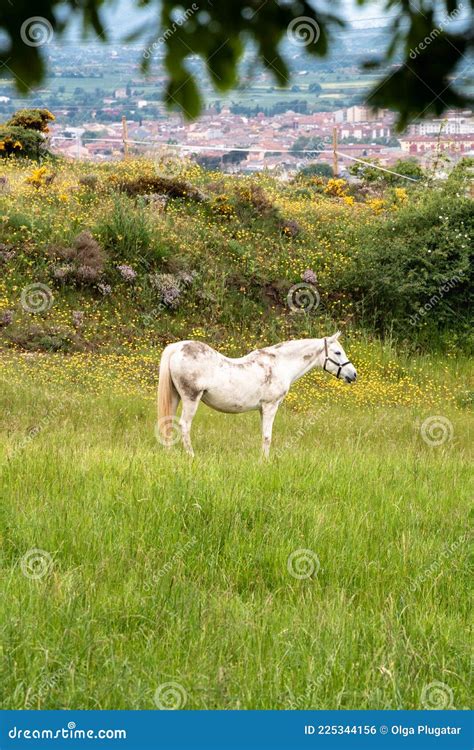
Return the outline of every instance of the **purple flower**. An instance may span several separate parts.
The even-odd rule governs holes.
[[[154,274],[150,276],[150,282],[152,286],[158,294],[161,303],[171,309],[176,309],[179,304],[181,292],[177,278],[171,274]]]
[[[102,296],[106,296],[110,295],[112,291],[112,287],[110,285],[101,283],[97,285],[98,290],[104,295]]]
[[[135,270],[131,266],[127,265],[118,265],[117,268],[123,279],[128,282],[133,282],[136,278],[137,274]]]
[[[14,251],[9,249],[6,245],[2,244],[0,244],[0,263],[6,263],[10,261],[15,255]]]
[[[64,281],[70,274],[73,269],[72,265],[69,264],[61,266],[56,266],[53,270],[53,275],[56,280],[60,281]]]
[[[191,271],[192,272],[183,271],[177,274],[177,278],[178,282],[179,282],[185,286],[189,286],[193,284],[194,281],[198,274],[195,270]]]
[[[177,307],[179,299],[180,293],[179,289],[176,287],[170,287],[163,290],[162,295],[162,300],[165,305],[171,308]]]
[[[84,312],[80,311],[73,311],[72,314],[72,321],[73,325],[75,328],[79,328],[83,325],[84,319]]]
[[[308,269],[303,272],[303,273],[301,277],[303,281],[309,284],[316,284],[317,282],[317,277],[316,273],[312,270]]]
[[[0,326],[6,326],[10,325],[13,321],[13,313],[12,311],[7,309],[0,313]]]

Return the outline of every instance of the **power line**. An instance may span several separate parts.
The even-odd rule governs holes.
[[[289,149],[256,148],[228,147],[201,145],[177,144],[169,144],[158,141],[127,139],[127,144],[142,145],[156,145],[170,149],[177,148],[193,153],[199,150],[222,152],[227,153],[231,152],[260,153],[265,152],[269,154],[291,154],[295,156],[299,154],[323,155],[332,155],[335,153],[342,158],[350,160],[413,182],[421,182],[418,179],[401,174],[381,166],[352,156],[339,151],[327,150],[302,149],[295,152]],[[114,138],[84,138],[82,142],[94,142],[98,141],[117,144],[123,146],[124,144],[122,139]],[[82,137],[67,136],[63,137],[59,136],[53,136],[51,140],[69,140],[79,142]]]
[[[335,152],[340,156],[348,159],[365,165],[379,170],[391,174],[395,175],[401,178],[409,180],[413,182],[419,182],[419,180],[415,178],[410,177],[406,175],[402,175],[394,171],[380,166],[370,162],[365,161],[360,159],[340,152]]]

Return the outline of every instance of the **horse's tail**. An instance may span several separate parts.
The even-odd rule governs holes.
[[[157,405],[158,409],[158,429],[164,444],[169,446],[171,443],[173,428],[173,418],[176,413],[179,401],[179,397],[172,380],[170,369],[170,358],[174,348],[173,345],[169,345],[163,351],[160,363],[159,376]]]

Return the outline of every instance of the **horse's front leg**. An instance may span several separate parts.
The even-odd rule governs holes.
[[[267,459],[269,456],[272,437],[272,431],[274,419],[278,409],[280,402],[274,402],[262,404],[260,411],[261,411],[262,429],[262,449],[264,457]]]

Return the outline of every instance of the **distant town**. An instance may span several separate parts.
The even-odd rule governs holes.
[[[161,46],[154,51],[149,73],[145,76],[140,67],[144,53],[141,46],[116,42],[55,42],[48,46],[48,78],[41,87],[21,98],[6,70],[0,74],[0,121],[22,107],[48,108],[57,117],[51,128],[51,147],[54,152],[73,159],[86,159],[98,162],[115,160],[130,155],[168,155],[188,156],[210,169],[249,173],[264,170],[293,172],[315,161],[337,166],[338,174],[345,174],[353,160],[377,159],[381,166],[389,167],[401,159],[412,157],[424,165],[436,155],[444,152],[454,162],[474,152],[474,119],[472,111],[448,111],[439,119],[415,119],[402,134],[396,131],[394,113],[387,110],[372,110],[364,105],[364,98],[381,77],[396,69],[397,64],[381,64],[376,73],[363,65],[368,56],[375,57],[388,39],[385,19],[375,19],[361,28],[351,27],[335,39],[328,58],[309,56],[298,46],[288,46],[287,56],[291,63],[291,79],[285,89],[276,85],[271,66],[256,65],[251,51],[246,51],[242,64],[241,84],[227,94],[217,93],[212,87],[200,61],[191,55],[188,66],[199,82],[204,102],[203,114],[191,123],[182,114],[167,110],[163,100],[166,81]],[[463,60],[456,80],[459,86],[469,90],[469,60]]]
[[[53,151],[74,159],[89,159],[95,161],[112,160],[135,154],[152,156],[158,153],[192,157],[205,166],[229,172],[251,172],[274,169],[295,171],[315,161],[333,163],[335,150],[341,174],[347,170],[353,160],[376,159],[383,166],[391,166],[400,159],[414,157],[424,166],[436,155],[445,154],[454,162],[465,156],[474,156],[474,118],[472,112],[449,111],[440,119],[424,120],[410,125],[404,134],[396,134],[394,127],[394,114],[386,110],[373,111],[364,106],[357,105],[345,109],[305,114],[289,111],[269,116],[262,113],[251,116],[235,114],[225,107],[218,111],[210,107],[196,122],[186,123],[180,114],[157,120],[130,120],[102,123],[95,121],[76,127],[61,126],[60,117],[53,126],[51,139]]]

